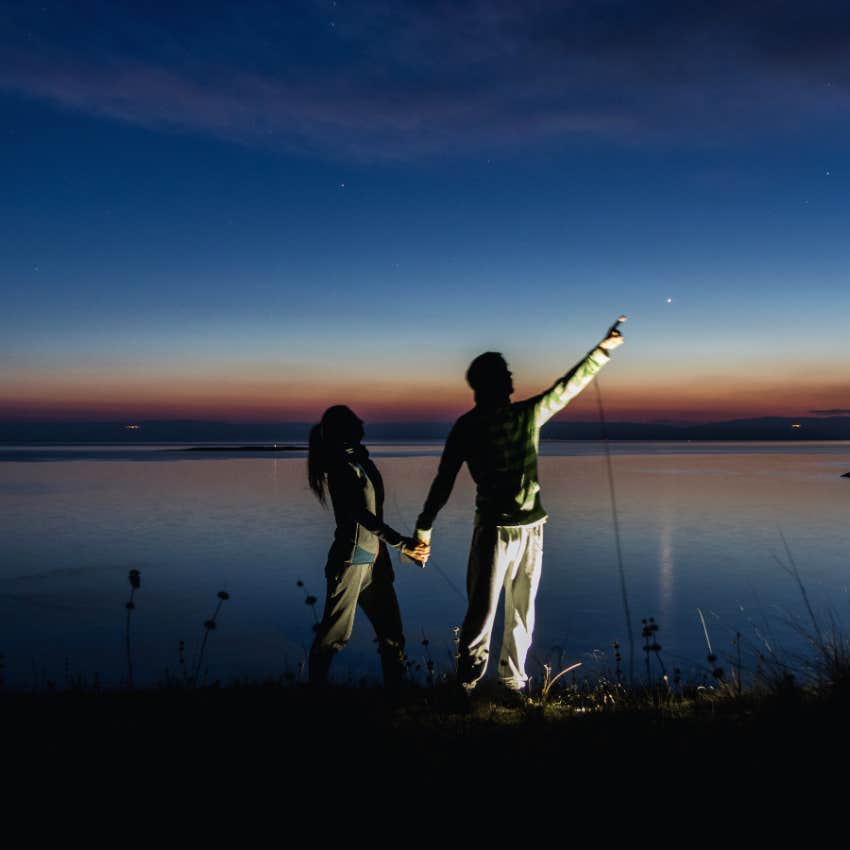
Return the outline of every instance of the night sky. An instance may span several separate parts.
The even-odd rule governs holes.
[[[520,395],[541,390],[591,348],[620,312],[628,313],[627,342],[601,377],[608,414],[615,419],[701,421],[761,415],[804,416],[813,411],[850,412],[850,6],[845,2],[650,2],[362,2],[28,2],[0,4],[0,420],[202,418],[254,421],[314,421],[330,403],[348,403],[368,421],[449,420],[472,403],[462,376],[471,358],[485,349],[504,352]],[[594,399],[588,393],[570,410],[577,419],[595,418]]]

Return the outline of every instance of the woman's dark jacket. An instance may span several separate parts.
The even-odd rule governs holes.
[[[346,447],[344,454],[337,457],[328,470],[327,478],[336,524],[335,538],[328,557],[332,559],[356,564],[373,563],[378,553],[381,540],[393,547],[399,547],[403,540],[401,535],[383,522],[384,487],[380,473],[369,457],[368,451],[362,445]]]

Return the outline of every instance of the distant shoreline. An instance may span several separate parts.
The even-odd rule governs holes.
[[[198,446],[171,448],[165,450],[167,451],[186,452],[274,452],[307,451],[307,445],[244,445],[242,446]]]
[[[265,446],[303,447],[307,441],[310,423],[241,423],[188,420],[143,420],[134,422],[0,422],[0,444],[74,444],[78,443],[135,445],[146,444],[192,444],[248,446],[254,444]],[[736,441],[779,442],[850,441],[850,416],[809,416],[800,418],[780,417],[764,417],[695,424],[660,422],[649,423],[608,421],[604,427],[597,421],[573,421],[567,417],[548,424],[541,435],[543,439],[578,441],[652,441],[711,442]],[[387,423],[375,422],[366,424],[366,443],[446,440],[452,422],[431,422]],[[243,451],[262,451],[252,447]],[[286,452],[295,448],[278,449]]]

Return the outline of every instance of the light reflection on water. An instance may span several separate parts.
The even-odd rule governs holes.
[[[100,673],[102,681],[116,683],[121,675],[128,569],[138,567],[143,575],[133,622],[136,683],[152,682],[177,666],[177,641],[185,640],[190,657],[222,587],[232,592],[208,649],[210,676],[265,676],[296,669],[311,638],[312,615],[295,583],[300,578],[320,598],[324,589],[323,568],[333,523],[306,490],[303,455],[190,455],[153,447],[37,447],[7,448],[0,469],[0,651],[5,654],[7,685],[27,688],[35,677],[63,681],[66,662],[71,673]],[[777,528],[783,528],[816,608],[847,618],[849,480],[839,476],[850,469],[849,444],[620,444],[612,445],[627,583],[633,619],[655,616],[668,665],[692,666],[706,655],[695,608],[703,608],[716,650],[727,651],[736,630],[755,643],[770,633],[789,647],[793,637],[782,620],[802,613],[797,590],[773,559],[784,556]],[[580,660],[625,638],[607,481],[598,443],[549,443],[540,462],[542,496],[549,513],[534,652],[542,660],[550,648],[559,647],[567,660]],[[464,606],[450,583],[463,589],[474,490],[465,470],[436,526],[432,569],[396,565],[396,578],[411,658],[421,660],[423,635],[442,670],[451,667],[451,629],[463,618]],[[409,532],[436,467],[439,444],[375,447],[373,451],[387,485],[386,519],[400,530]],[[359,617],[352,642],[334,666],[338,676],[374,675],[378,670],[367,622]]]
[[[660,588],[660,607],[661,621],[666,623],[673,608],[674,598],[674,581],[673,514],[672,507],[666,503],[661,509],[661,519],[659,533],[659,566]]]

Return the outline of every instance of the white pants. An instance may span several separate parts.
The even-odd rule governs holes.
[[[467,577],[468,609],[460,634],[458,672],[460,683],[471,690],[486,672],[493,626],[502,588],[505,592],[505,621],[499,663],[499,677],[504,684],[513,689],[521,689],[526,683],[525,661],[532,642],[535,614],[535,600],[541,572],[543,528],[544,520],[529,526],[493,526],[479,525],[475,527],[470,552]]]

